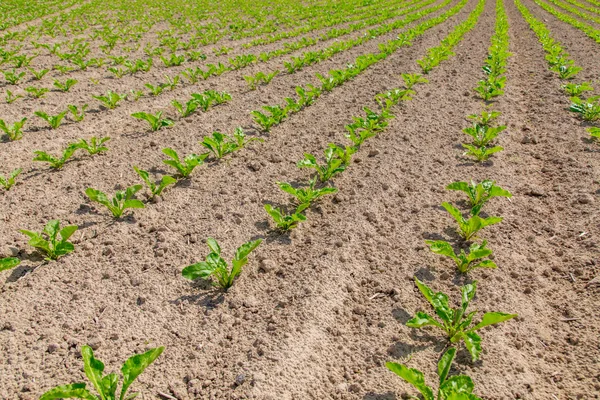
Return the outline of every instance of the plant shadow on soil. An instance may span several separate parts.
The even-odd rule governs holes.
[[[382,393],[378,393],[368,392],[363,398],[363,400],[396,400],[397,398],[396,394],[392,392]]]
[[[185,301],[190,304],[197,305],[207,309],[211,309],[215,308],[224,302],[225,296],[223,291],[215,288],[206,280],[199,279],[190,283],[189,286],[192,290],[197,292],[198,290],[203,291],[196,294],[190,295],[184,295],[174,300],[169,301],[171,304],[178,305]]]

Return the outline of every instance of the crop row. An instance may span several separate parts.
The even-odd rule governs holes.
[[[583,94],[589,91],[593,91],[593,85],[589,82],[574,83],[569,81],[575,78],[578,73],[582,70],[582,67],[576,66],[574,62],[563,48],[559,42],[552,38],[551,33],[544,23],[536,19],[526,7],[518,0],[514,0],[517,7],[536,35],[546,53],[546,57],[550,70],[556,72],[561,80],[565,81],[563,88],[566,93],[570,96],[571,102],[569,109],[573,112],[577,113],[584,121],[593,122],[600,120],[600,96],[590,96],[584,99]],[[592,138],[600,139],[600,128],[594,127],[587,128]]]

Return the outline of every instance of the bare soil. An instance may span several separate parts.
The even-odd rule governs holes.
[[[412,282],[414,275],[459,301],[458,287],[468,281],[445,259],[430,252],[423,240],[454,237],[454,223],[440,206],[443,201],[459,202],[461,195],[443,189],[454,180],[491,179],[514,194],[512,201],[493,199],[486,208],[490,215],[504,216],[504,221],[485,232],[499,269],[472,273],[479,286],[473,309],[519,313],[517,319],[483,330],[483,358],[474,364],[462,349],[452,372],[469,374],[476,384],[476,393],[485,399],[598,399],[600,391],[600,313],[599,256],[600,148],[586,139],[585,125],[565,109],[570,105],[557,76],[548,70],[541,45],[511,1],[504,2],[509,16],[511,53],[505,94],[493,104],[508,128],[499,141],[505,150],[480,166],[461,157],[467,116],[483,109],[472,89],[480,77],[495,22],[494,2],[490,1],[476,26],[455,49],[456,55],[431,72],[413,100],[403,103],[387,129],[360,149],[351,167],[334,182],[340,193],[308,211],[308,220],[287,236],[272,231],[263,204],[282,204],[290,200],[276,187],[276,181],[305,182],[309,173],[294,166],[304,152],[320,153],[328,142],[344,143],[344,126],[381,91],[401,86],[400,72],[421,72],[415,62],[473,10],[475,2],[442,24],[292,117],[258,142],[220,163],[210,162],[166,192],[162,198],[121,221],[113,222],[106,211],[87,201],[83,191],[90,186],[108,192],[139,182],[132,165],[158,173],[173,173],[162,162],[161,148],[171,147],[184,154],[203,151],[197,142],[214,130],[229,132],[241,124],[249,134],[256,133],[248,113],[262,105],[281,103],[299,85],[318,82],[313,74],[342,66],[394,36],[384,36],[292,75],[282,74],[269,85],[250,93],[242,80],[248,71],[230,73],[159,97],[124,103],[114,110],[95,109],[81,124],[69,123],[52,132],[34,117],[22,141],[0,143],[0,174],[18,166],[24,169],[20,185],[0,194],[0,255],[24,258],[21,266],[0,276],[0,398],[31,400],[55,385],[84,380],[80,347],[89,343],[111,371],[116,371],[128,356],[162,344],[167,350],[134,384],[143,399],[162,398],[160,392],[177,399],[343,399],[390,400],[416,392],[384,367],[385,361],[400,361],[425,372],[428,383],[435,384],[436,361],[447,343],[438,331],[409,329],[404,323],[417,311],[429,308]],[[258,237],[265,239],[228,294],[183,279],[181,269],[207,255],[206,237],[217,238],[229,259],[239,244]],[[169,110],[170,100],[208,89],[226,90],[234,96],[232,102],[177,122],[173,128],[152,133],[129,115],[136,111]],[[598,44],[527,0],[523,3],[543,19],[583,71],[582,80],[599,81]],[[78,225],[75,253],[48,264],[28,246],[19,229],[40,230],[50,218]],[[109,135],[109,153],[92,158],[81,156],[56,173],[31,160],[34,149],[56,153],[75,139]],[[0,115],[10,121],[48,105],[48,111],[65,109],[66,104],[92,103],[87,82],[68,94],[48,93],[48,98],[0,105]],[[149,76],[113,80],[102,76],[98,92],[143,86]],[[89,81],[89,72],[74,72],[74,79]],[[253,72],[281,65],[281,59]]]

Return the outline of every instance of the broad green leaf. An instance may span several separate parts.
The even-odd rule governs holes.
[[[440,386],[440,392],[445,395],[453,393],[457,394],[459,393],[470,394],[474,389],[474,384],[470,377],[463,375],[455,376],[448,379],[442,384]]]
[[[9,258],[4,258],[0,259],[0,271],[11,269],[19,265],[21,261],[17,258],[13,257],[7,257]]]
[[[159,347],[150,350],[145,353],[130,357],[124,364],[121,370],[123,377],[123,384],[120,397],[120,400],[123,400],[129,387],[142,372],[164,351],[164,347]]]
[[[499,312],[489,312],[484,314],[481,322],[474,327],[471,331],[478,330],[486,326],[495,324],[509,320],[518,316],[517,314],[511,314]]]
[[[479,358],[479,354],[481,353],[481,340],[480,336],[473,331],[468,331],[470,332],[465,332],[462,336],[466,347],[472,357],[472,360],[475,361]]]
[[[438,370],[439,382],[440,388],[446,379],[451,367],[456,352],[456,348],[452,347],[446,351],[440,359],[438,363]]]
[[[65,227],[59,232],[61,237],[65,242],[67,240],[78,230],[78,226],[72,225],[74,226],[67,226]]]
[[[86,375],[90,381],[99,393],[102,400],[109,400],[103,391],[102,380],[104,368],[104,364],[99,360],[94,357],[93,351],[91,347],[84,345],[82,348],[81,353],[83,358],[84,366],[84,371]]]
[[[258,240],[248,242],[239,247],[236,251],[235,257],[234,260],[241,260],[247,258],[250,253],[254,250],[261,244],[262,240],[263,239],[256,239]]]
[[[131,208],[137,208],[135,209],[145,208],[145,206],[143,202],[139,200],[135,199],[130,199],[125,201],[123,207],[124,209]]]
[[[417,312],[415,316],[406,323],[407,326],[413,328],[420,328],[426,326],[436,326],[443,329],[445,328],[431,316],[426,313],[422,312]]]
[[[89,400],[98,400],[98,398],[88,391],[85,383],[73,383],[75,384],[70,384],[58,386],[46,392],[41,396],[39,400],[47,400],[64,399],[75,398]]]
[[[182,274],[185,278],[192,280],[199,278],[204,278],[202,279],[208,278],[212,274],[215,269],[212,266],[205,262],[198,262],[200,263],[193,264],[183,269]]]
[[[212,252],[218,254],[216,255],[220,255],[221,251],[221,249],[219,245],[215,239],[211,238],[207,238],[206,242],[207,246],[211,249]]]
[[[50,220],[46,225],[44,228],[44,233],[45,233],[51,238],[55,238],[58,233],[60,224],[61,223],[57,220]]]
[[[423,396],[424,400],[434,400],[434,393],[432,389],[425,384],[424,377],[423,373],[415,369],[406,367],[405,365],[400,364],[391,362],[387,362],[386,367],[400,377],[415,387]]]

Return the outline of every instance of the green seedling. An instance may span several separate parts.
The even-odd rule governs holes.
[[[426,384],[424,374],[420,371],[414,368],[410,368],[402,364],[391,362],[386,362],[386,367],[391,371],[411,385],[421,393],[423,400],[482,400],[481,398],[473,394],[474,384],[471,378],[465,375],[459,375],[448,378],[452,363],[456,353],[456,348],[452,347],[443,354],[438,363],[438,371],[439,383],[437,396],[434,395],[434,389]]]
[[[420,84],[428,83],[429,81],[420,74],[416,74],[402,73],[401,76],[405,83],[405,86],[407,90],[411,90],[415,85]]]
[[[170,160],[163,160],[164,164],[171,166],[176,169],[183,178],[189,177],[192,172],[195,168],[203,163],[205,159],[208,155],[207,153],[199,155],[195,154],[188,154],[182,161],[176,151],[170,148],[166,148],[162,150],[164,154],[171,158]]]
[[[286,118],[287,114],[287,110],[281,106],[277,105],[278,106],[263,106],[262,108],[270,114],[269,116],[259,111],[252,111],[251,113],[254,118],[254,121],[259,124],[264,132],[269,132],[272,126],[279,124]]]
[[[18,84],[21,79],[25,76],[25,72],[16,73],[16,72],[15,68],[11,71],[3,71],[4,76],[6,80],[9,84],[14,85]]]
[[[479,215],[480,211],[484,204],[494,197],[505,197],[510,199],[512,195],[509,191],[505,190],[500,187],[495,185],[495,181],[485,180],[479,183],[476,183],[472,180],[470,184],[466,182],[453,182],[446,187],[447,190],[457,190],[466,193],[469,199],[472,215]]]
[[[473,126],[463,129],[463,132],[472,137],[473,145],[480,147],[486,146],[496,139],[500,133],[506,129],[506,126],[499,126],[493,127],[489,123],[484,124],[480,122],[475,122]]]
[[[88,108],[88,104],[84,104],[81,108],[80,111],[77,106],[73,105],[68,105],[67,108],[71,113],[71,118],[72,116],[73,121],[78,122],[84,121],[83,120],[85,116],[85,112]]]
[[[179,79],[180,79],[179,75],[172,77],[165,75],[165,77],[167,80],[167,82],[162,84],[163,87],[169,89],[169,90],[173,90],[177,85],[179,83]]]
[[[137,209],[146,208],[142,201],[133,198],[138,191],[142,189],[142,185],[133,185],[122,191],[116,191],[114,197],[109,200],[106,194],[98,190],[91,188],[86,189],[85,193],[91,201],[96,202],[105,206],[109,209],[115,218],[120,218],[127,209]]]
[[[189,116],[195,112],[198,107],[198,103],[195,99],[191,99],[185,103],[185,108],[179,101],[175,100],[172,101],[172,104],[175,108],[181,115],[182,118],[185,118]]]
[[[141,90],[132,90],[134,89],[130,90],[130,95],[133,101],[137,102],[144,94],[145,93]]]
[[[9,140],[13,141],[18,140],[22,138],[22,128],[28,118],[22,118],[21,121],[18,121],[12,124],[8,125],[4,120],[0,119],[0,129],[8,136]]]
[[[461,144],[466,150],[464,155],[475,157],[476,161],[480,162],[488,160],[491,155],[503,150],[503,147],[499,146],[489,147],[483,146],[479,147],[468,144]]]
[[[68,92],[78,81],[74,79],[68,79],[63,83],[57,80],[54,80],[53,85],[58,89],[63,92]]]
[[[51,220],[46,225],[43,231],[39,233],[26,230],[21,230],[19,231],[30,238],[28,244],[38,249],[45,254],[47,260],[56,260],[60,257],[74,251],[75,247],[68,239],[77,231],[78,227],[74,225],[65,227],[60,230],[60,221],[56,220]]]
[[[20,264],[20,259],[13,257],[8,257],[6,258],[0,258],[0,272],[14,268]]]
[[[463,217],[462,213],[456,208],[449,203],[445,202],[441,205],[456,221],[458,224],[458,233],[467,241],[474,237],[483,228],[500,222],[504,219],[501,217],[495,217],[491,216],[486,218],[479,217],[477,214],[467,219]]]
[[[31,68],[28,68],[28,69],[33,76],[34,78],[34,80],[40,80],[51,70],[47,69],[42,69],[38,71],[35,70]]]
[[[168,127],[173,125],[175,123],[170,119],[166,118],[162,118],[163,111],[160,111],[153,115],[149,113],[139,112],[130,115],[135,118],[147,121],[150,125],[151,131],[157,131],[164,127]]]
[[[74,144],[78,149],[82,149],[87,151],[90,155],[94,155],[98,154],[103,153],[110,150],[103,144],[110,140],[110,137],[105,137],[99,139],[95,136],[90,139],[90,142],[84,139],[80,139],[80,141]]]
[[[33,151],[36,156],[32,161],[46,162],[50,164],[51,168],[56,169],[61,169],[64,165],[73,155],[78,148],[77,144],[69,144],[63,152],[62,157],[58,158],[47,153],[43,151]]]
[[[25,96],[21,95],[14,95],[12,91],[8,90],[6,90],[6,95],[5,99],[7,104],[11,104],[20,98],[22,98]]]
[[[478,81],[478,85],[474,89],[484,101],[489,101],[493,98],[504,94],[503,88],[505,87],[506,77],[502,76],[498,77],[493,77],[491,76],[487,79]]]
[[[147,185],[150,190],[151,194],[150,198],[154,198],[156,196],[160,196],[164,190],[168,186],[176,183],[178,181],[173,177],[168,175],[164,175],[159,183],[156,183],[150,180],[150,176],[148,172],[144,170],[139,169],[139,167],[133,167],[136,172],[142,179]]]
[[[552,70],[556,72],[558,72],[560,79],[566,80],[574,78],[583,68],[578,66],[572,65],[556,65],[549,68]]]
[[[280,208],[274,208],[269,204],[265,204],[264,208],[267,213],[272,217],[278,229],[284,232],[288,231],[295,228],[301,222],[306,220],[306,218],[301,212],[303,211],[296,209],[292,214],[286,214],[285,211]]]
[[[274,77],[281,72],[277,70],[271,73],[267,74],[263,72],[259,72],[252,76],[244,76],[244,80],[245,79],[249,86],[250,90],[255,90],[259,84],[264,84],[266,85],[270,83]]]
[[[44,112],[40,111],[38,111],[34,112],[35,115],[41,118],[47,122],[50,126],[53,129],[57,129],[61,124],[62,120],[68,111],[68,110],[60,113],[54,116],[51,116]]]
[[[52,68],[57,71],[62,75],[74,70],[74,68],[66,66],[58,65],[56,65]]]
[[[207,111],[210,106],[216,105],[225,103],[231,100],[231,94],[224,92],[219,92],[212,90],[206,90],[202,94],[192,93],[191,95],[193,100],[201,107],[203,111]]]
[[[246,136],[243,132],[243,128],[239,127],[234,130],[233,137],[219,132],[213,132],[212,137],[204,137],[203,140],[200,144],[209,150],[215,158],[220,159],[224,156],[239,150],[252,141],[263,141],[263,139],[255,138],[246,139]]]
[[[600,96],[592,96],[584,100],[578,97],[571,97],[572,104],[570,106],[569,110],[575,112],[579,114],[583,120],[588,121],[594,121],[600,118]]]
[[[107,70],[115,75],[117,79],[121,79],[126,73],[127,75],[128,70],[118,67],[109,67]]]
[[[18,168],[9,173],[6,177],[2,175],[0,175],[0,185],[7,191],[11,189],[14,185],[16,180],[16,177],[22,173],[22,169]]]
[[[471,356],[473,361],[478,360],[481,352],[481,338],[476,332],[484,327],[506,321],[516,317],[518,315],[499,312],[488,312],[484,314],[481,321],[472,327],[472,321],[477,311],[467,312],[468,305],[475,295],[477,281],[461,287],[461,308],[454,309],[449,306],[449,300],[448,296],[440,292],[435,293],[425,284],[415,277],[415,283],[425,298],[434,308],[435,312],[442,322],[440,322],[428,314],[423,312],[417,312],[415,316],[405,324],[412,328],[421,328],[425,326],[435,326],[445,331],[450,343],[457,343],[463,340],[467,349]]]
[[[92,96],[93,98],[98,100],[99,101],[106,107],[109,109],[113,109],[117,107],[118,103],[125,99],[128,96],[125,94],[119,94],[115,92],[109,90],[106,96]]]
[[[185,56],[183,55],[171,54],[169,58],[162,56],[160,56],[160,58],[163,62],[166,67],[170,67],[179,66],[184,62],[185,62]]]
[[[298,205],[297,211],[303,211],[320,198],[326,195],[337,193],[338,189],[330,187],[319,188],[315,188],[316,178],[314,178],[309,180],[309,186],[305,188],[295,188],[288,183],[282,182],[277,182],[277,185],[285,192],[295,197]]]
[[[593,91],[594,89],[590,83],[588,82],[582,82],[581,84],[569,83],[566,84],[561,87],[565,90],[568,94],[573,97],[577,97],[582,94],[586,91]]]
[[[45,96],[45,94],[49,92],[49,88],[47,88],[28,87],[24,89],[31,97],[36,98],[41,98]]]
[[[363,144],[365,140],[376,135],[376,134],[384,129],[388,124],[387,120],[395,117],[390,113],[389,109],[383,109],[380,114],[373,111],[366,107],[362,107],[366,114],[365,118],[359,117],[353,117],[354,122],[345,126],[345,127],[348,132],[345,136],[352,141],[354,145],[358,147]]]
[[[589,127],[591,128],[587,128],[587,130],[590,134],[591,138],[599,143],[600,143],[600,128],[594,127]]]
[[[117,400],[117,390],[119,378],[117,374],[110,374],[103,376],[105,366],[101,361],[95,358],[91,347],[87,346],[82,346],[81,352],[84,365],[84,372],[98,393],[96,396],[86,388],[86,383],[77,383],[58,386],[44,393],[39,400],[49,400],[75,398],[90,400]],[[123,378],[119,400],[131,400],[136,397],[140,393],[134,393],[127,395],[128,390],[131,385],[144,370],[158,358],[163,351],[165,347],[158,347],[141,354],[135,355],[129,358],[122,366],[121,371]]]
[[[491,260],[482,260],[492,254],[492,249],[486,248],[487,242],[484,240],[482,244],[475,243],[471,244],[468,255],[462,248],[459,254],[456,254],[450,243],[440,240],[435,241],[427,240],[426,241],[432,252],[450,257],[456,264],[459,271],[466,274],[476,268],[497,268],[497,265]]]
[[[334,148],[328,147],[324,152],[326,164],[324,165],[319,165],[316,159],[316,157],[309,153],[305,153],[305,158],[297,163],[298,168],[311,168],[315,170],[321,182],[326,182],[333,178],[336,175],[344,171],[347,166],[342,159],[338,157],[338,154]]]
[[[232,262],[232,267],[229,271],[228,263],[221,257],[221,249],[216,240],[212,238],[207,238],[206,243],[211,251],[204,261],[189,266],[183,269],[182,274],[186,279],[194,280],[199,278],[204,279],[208,279],[214,277],[215,281],[210,282],[215,286],[217,286],[226,291],[232,286],[236,278],[240,275],[243,266],[247,264],[249,254],[257,248],[261,243],[263,239],[247,242],[238,248]]]
[[[148,88],[153,96],[157,96],[161,94],[164,89],[164,86],[161,84],[159,84],[155,86],[151,84],[145,84],[145,87]]]
[[[199,82],[200,78],[203,78],[202,70],[198,67],[194,68],[196,69],[188,68],[181,73],[191,84],[195,84]]]

